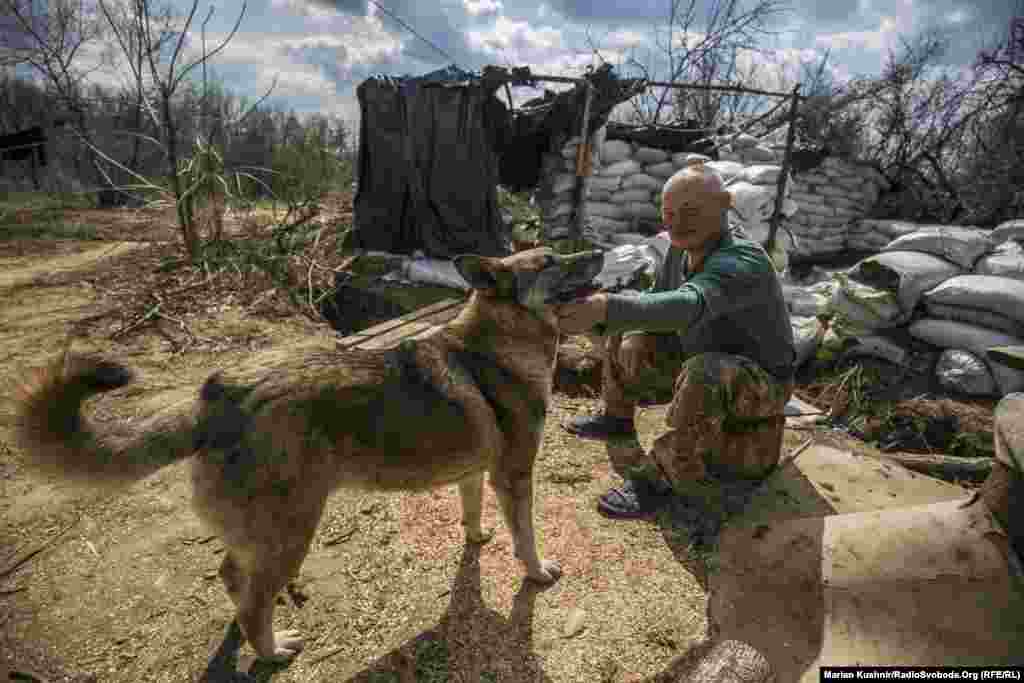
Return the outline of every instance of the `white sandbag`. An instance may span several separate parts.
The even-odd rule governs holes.
[[[642,173],[636,173],[623,178],[622,187],[625,189],[637,188],[660,192],[665,184],[665,180]]]
[[[573,190],[577,185],[577,177],[573,174],[563,173],[555,176],[552,183],[552,193],[557,194]]]
[[[642,165],[637,161],[630,159],[625,159],[603,167],[598,175],[605,177],[624,176],[637,173],[642,170]]]
[[[904,324],[911,317],[900,306],[895,293],[885,290],[877,289],[854,280],[841,273],[836,275],[839,285],[835,290],[831,303],[831,308],[835,313],[854,325],[868,330],[887,329]]]
[[[613,193],[605,190],[588,188],[587,200],[606,202],[611,200]]]
[[[717,173],[724,182],[729,182],[735,180],[738,175],[744,170],[743,164],[731,161],[713,161],[705,163],[705,167]]]
[[[743,159],[753,163],[769,163],[775,161],[779,155],[773,150],[760,146],[756,146],[742,150],[741,155]]]
[[[554,202],[546,206],[542,207],[542,211],[545,218],[549,220],[568,215],[572,213],[574,206],[571,202]]]
[[[981,256],[993,249],[994,245],[986,234],[975,229],[953,226],[924,226],[914,232],[895,239],[886,247],[884,251],[898,251],[902,250],[921,251],[945,258],[969,270]]]
[[[632,146],[628,142],[621,140],[606,140],[602,146],[600,154],[601,158],[605,164],[613,164],[628,159],[632,154]]]
[[[631,202],[625,205],[625,210],[624,215],[629,217],[653,221],[658,221],[661,217],[661,213],[657,206],[649,202]]]
[[[622,180],[621,176],[612,176],[608,177],[600,176],[590,178],[587,185],[592,189],[615,193],[621,186]]]
[[[999,313],[1024,324],[1024,281],[987,275],[971,275],[958,276],[947,280],[924,294],[924,299],[928,303],[967,307]]]
[[[647,147],[640,147],[634,152],[633,157],[635,160],[643,164],[655,164],[663,162],[669,159],[669,153],[658,149]]]
[[[676,172],[676,168],[670,160],[658,163],[645,165],[643,169],[645,173],[659,178],[668,179]]]
[[[946,390],[970,396],[994,396],[998,391],[995,379],[985,361],[977,355],[969,351],[958,349],[947,349],[941,355],[936,365],[935,373],[940,385]]]
[[[586,216],[599,216],[613,219],[620,220],[626,217],[623,206],[607,202],[599,202],[590,201],[586,202]]]
[[[1024,219],[1017,219],[1003,222],[993,230],[990,235],[993,242],[997,244],[1005,242],[1008,240],[1024,240]]]
[[[793,368],[798,368],[816,355],[817,349],[824,336],[826,329],[822,323],[815,317],[807,317],[791,316],[790,320],[794,339],[794,345],[796,352],[796,357]]]
[[[1012,335],[1024,337],[1024,326],[1011,318],[995,312],[959,306],[954,306],[941,304],[927,303],[925,308],[929,317],[937,319],[954,320],[971,324],[1007,333]]]
[[[983,357],[989,348],[1000,346],[1017,346],[1024,345],[1024,339],[986,328],[955,321],[926,318],[917,321],[907,328],[908,333],[916,339],[943,349],[964,349]],[[1024,389],[1024,373],[988,359],[988,363],[998,386],[1000,394],[1010,393]]]
[[[916,307],[924,293],[939,284],[963,272],[962,268],[955,264],[927,253],[908,251],[892,251],[865,258],[860,261],[847,272],[851,278],[879,289],[895,292],[900,306],[904,312],[910,313]]]
[[[792,316],[818,316],[826,314],[829,310],[833,293],[837,285],[835,281],[830,279],[808,287],[789,285],[783,285],[783,295]]]
[[[745,168],[739,174],[739,179],[756,185],[764,185],[777,183],[781,172],[781,166],[765,164],[757,164]]]
[[[995,251],[980,258],[973,269],[975,274],[996,276],[1024,281],[1024,247],[1018,242],[1010,240],[1003,243],[996,247]]]
[[[701,154],[680,152],[673,155],[672,160],[673,165],[678,169],[686,167],[691,160],[700,160],[706,162],[712,161],[710,157]]]
[[[744,133],[732,138],[731,143],[733,149],[738,150],[744,150],[755,147],[759,144],[759,140],[755,137],[746,133]]]
[[[632,228],[632,221],[624,220],[619,220],[597,215],[590,215],[586,218],[589,224],[596,231],[607,234],[613,234],[629,232]]]
[[[768,219],[772,214],[774,207],[774,201],[776,193],[775,188],[768,186],[759,186],[746,182],[741,181],[730,185],[727,189],[732,196],[732,204],[745,222],[751,222]]]
[[[611,195],[611,202],[618,204],[624,204],[632,202],[649,202],[652,198],[653,193],[649,190],[641,188],[635,188],[627,190],[620,190]]]

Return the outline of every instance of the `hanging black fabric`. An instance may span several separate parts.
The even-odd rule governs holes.
[[[358,168],[358,188],[354,204],[355,227],[349,243],[353,247],[407,254],[420,250],[435,258],[450,258],[463,252],[498,257],[510,252],[497,201],[498,166],[493,119],[494,86],[481,84],[474,75],[451,68],[418,78],[375,77],[363,82],[356,91],[362,111]]]

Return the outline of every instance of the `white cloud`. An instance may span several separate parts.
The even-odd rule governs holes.
[[[472,16],[488,16],[496,14],[500,12],[504,6],[502,0],[463,0],[463,6],[467,13]]]
[[[501,16],[488,28],[468,31],[466,35],[469,46],[489,56],[499,56],[507,59],[516,64],[524,63],[550,53],[563,50],[561,31],[551,27],[534,27],[525,21],[516,21]]]

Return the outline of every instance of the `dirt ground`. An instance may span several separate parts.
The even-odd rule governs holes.
[[[307,637],[307,650],[286,669],[260,668],[246,644],[238,662],[224,662],[218,653],[232,650],[232,607],[216,575],[223,547],[202,529],[190,509],[187,463],[168,468],[114,496],[102,497],[39,480],[23,469],[9,439],[10,407],[5,400],[0,417],[0,665],[20,674],[13,680],[104,681],[269,680],[278,681],[598,681],[655,679],[678,667],[706,635],[705,598],[699,567],[684,535],[667,524],[612,522],[597,514],[592,501],[614,481],[603,446],[570,438],[558,426],[565,419],[595,406],[591,399],[555,398],[539,468],[540,533],[546,554],[562,563],[565,577],[547,590],[523,582],[492,495],[486,497],[485,521],[498,530],[494,541],[477,550],[463,547],[455,489],[396,495],[336,494],[331,500],[310,555],[289,599],[280,599],[277,628],[300,628]],[[124,299],[123,285],[151,277],[175,252],[167,243],[111,241],[115,229],[106,228],[103,241],[0,241],[0,376],[8,388],[17,373],[55,357],[73,332],[76,350],[101,352],[125,361],[140,372],[139,383],[93,402],[96,419],[133,419],[135,405],[163,389],[198,385],[214,370],[297,340],[334,338],[333,330],[225,286],[204,304],[136,324],[152,302]],[[582,633],[564,638],[566,621],[582,610]],[[172,237],[149,225],[146,237]]]
[[[695,546],[691,528],[668,516],[645,522],[609,521],[595,512],[594,499],[616,481],[603,445],[568,437],[559,423],[597,407],[595,400],[556,395],[549,416],[538,471],[539,532],[546,555],[559,560],[566,574],[551,588],[524,583],[491,493],[485,499],[485,523],[497,529],[495,540],[479,549],[463,546],[455,488],[412,494],[334,494],[297,583],[279,600],[276,627],[301,629],[307,638],[306,650],[288,667],[262,667],[247,644],[234,656],[239,633],[231,628],[232,608],[216,573],[224,547],[201,527],[189,508],[188,463],[171,467],[107,498],[40,480],[23,469],[9,439],[10,405],[0,404],[0,664],[21,674],[14,680],[63,681],[340,681],[591,682],[675,680],[707,643],[707,554]],[[121,360],[140,371],[138,383],[92,402],[96,420],[136,419],[139,404],[163,390],[197,386],[213,371],[300,340],[332,342],[334,331],[284,307],[269,292],[255,293],[225,275],[214,283],[166,274],[176,252],[169,241],[173,238],[168,215],[140,221],[134,212],[119,229],[118,211],[95,217],[104,226],[98,241],[0,240],[0,375],[7,388],[20,371],[55,357],[73,332],[76,350],[99,352]],[[139,295],[139,283],[152,281],[167,276],[180,296],[173,301]],[[806,433],[787,434],[787,450],[806,439]],[[190,287],[203,295],[184,304]],[[567,636],[568,622],[583,629]],[[656,434],[640,434],[647,447]],[[159,303],[160,315],[145,317]]]

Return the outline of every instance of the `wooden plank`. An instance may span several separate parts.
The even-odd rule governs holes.
[[[405,324],[399,327],[377,336],[361,344],[356,348],[365,349],[381,349],[394,347],[403,340],[425,336],[436,326],[445,324],[455,318],[461,310],[453,307]]]
[[[414,322],[439,313],[450,312],[451,316],[444,321],[449,320],[459,313],[464,302],[457,299],[449,298],[399,317],[387,321],[345,337],[337,341],[337,349],[364,348],[381,348],[375,345],[371,347],[365,345],[373,339],[401,327],[407,323]]]

